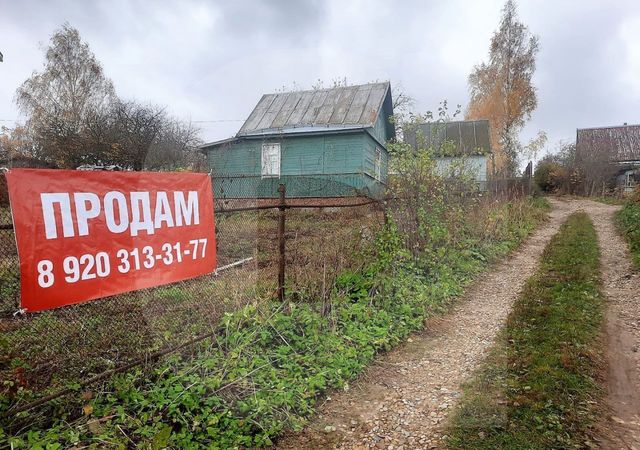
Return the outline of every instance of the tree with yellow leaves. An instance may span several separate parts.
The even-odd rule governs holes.
[[[515,175],[518,167],[518,157],[523,149],[518,138],[518,134],[537,106],[536,90],[532,83],[535,66],[536,55],[539,49],[538,38],[530,33],[528,27],[518,20],[516,3],[512,0],[507,0],[503,8],[499,27],[491,39],[488,64],[484,62],[476,66],[469,77],[470,101],[466,115],[468,119],[489,119],[492,131],[492,142],[494,150],[494,170],[497,175],[505,177]]]

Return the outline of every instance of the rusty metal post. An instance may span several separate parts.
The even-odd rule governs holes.
[[[278,230],[279,252],[278,279],[278,297],[280,301],[284,301],[285,297],[285,230],[286,204],[285,195],[286,189],[284,184],[279,184],[278,190],[279,194],[279,213]]]

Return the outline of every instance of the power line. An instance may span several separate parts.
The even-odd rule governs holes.
[[[228,119],[224,120],[198,120],[190,121],[193,123],[211,123],[230,122],[244,122],[244,119]]]
[[[214,123],[235,122],[244,122],[244,119],[220,119],[216,120],[197,120],[189,121],[192,123]],[[16,122],[20,120],[20,119],[15,118],[17,119],[0,119],[0,122]]]

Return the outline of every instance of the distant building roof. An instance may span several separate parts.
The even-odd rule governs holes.
[[[382,82],[360,85],[339,87],[326,89],[281,93],[264,94],[239,131],[237,137],[252,135],[295,132],[300,128],[307,130],[331,130],[343,128],[368,128],[374,126],[379,113],[384,107],[387,111],[388,115],[392,114],[390,82]]]
[[[577,129],[576,144],[576,152],[580,155],[589,156],[594,151],[607,154],[610,161],[624,162],[640,160],[640,125],[629,125],[625,124],[621,126],[615,126],[591,128]]]
[[[486,154],[491,152],[489,120],[472,120],[470,121],[432,122],[417,125],[416,128],[405,130],[405,141],[414,147],[433,148],[436,154],[440,154],[440,156],[452,156]],[[450,142],[453,147],[444,152],[443,145],[444,142]]]

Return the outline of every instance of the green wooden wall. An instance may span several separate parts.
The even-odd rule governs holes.
[[[372,133],[379,142],[384,144],[391,138],[388,135],[386,127],[386,121],[383,114],[379,114],[377,118],[376,122],[372,131]]]
[[[335,197],[356,195],[366,188],[368,196],[382,190],[381,183],[373,178],[375,174],[374,167],[375,150],[376,146],[382,149],[382,182],[386,181],[387,165],[387,151],[364,130],[354,133],[344,134],[283,137],[279,139],[247,139],[213,149],[208,152],[209,165],[214,177],[214,193],[217,198],[269,198],[276,197],[278,184],[283,182],[287,187],[287,197]],[[281,178],[261,178],[261,153],[263,143],[273,143],[281,144]]]

